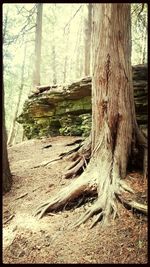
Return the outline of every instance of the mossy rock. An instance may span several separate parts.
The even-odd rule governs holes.
[[[91,112],[92,114],[91,93],[91,77],[87,77],[66,86],[52,86],[44,87],[31,95],[28,99],[24,104],[22,113],[16,118],[17,122],[23,124],[24,131],[24,135],[29,139],[34,138],[38,138],[44,136],[71,135],[76,135],[89,136],[91,129],[92,121]],[[148,119],[148,106],[147,97],[148,93],[147,84],[147,65],[138,65],[133,67],[133,81],[134,91],[135,107],[136,111],[137,121],[139,125],[147,125]]]

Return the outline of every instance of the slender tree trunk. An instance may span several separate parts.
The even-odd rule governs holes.
[[[3,91],[3,126],[2,130],[3,138],[3,155],[2,153],[3,161],[3,169],[2,167],[3,171],[2,173],[3,187],[3,191],[4,193],[9,191],[11,187],[12,183],[12,176],[10,170],[8,158],[7,145],[7,135],[5,123],[5,119],[4,102],[4,89]]]
[[[81,63],[80,64],[81,58],[81,29],[80,27],[78,34],[78,41],[77,50],[76,65],[76,79],[80,78],[80,73],[81,73],[80,69]]]
[[[88,17],[89,18],[85,19],[84,25],[85,29],[84,28],[85,37],[84,35],[85,41],[85,76],[89,76],[90,74],[90,70],[91,54],[91,40],[92,24],[92,5],[90,2],[87,7],[88,9]]]
[[[142,38],[143,36],[142,41],[141,56],[141,64],[144,64],[145,62],[146,47],[146,28],[144,28],[143,30],[143,34]]]
[[[64,66],[63,79],[63,83],[67,82],[66,81],[67,70],[68,58],[68,50],[69,42],[70,32],[70,28],[68,28],[68,30],[66,34],[66,44],[65,51]]]
[[[15,133],[16,118],[17,118],[19,108],[22,94],[23,89],[24,85],[24,75],[25,65],[26,53],[27,43],[25,43],[24,51],[24,55],[21,71],[21,84],[19,92],[18,99],[16,104],[16,108],[13,119],[11,128],[8,139],[7,145],[10,145],[8,146],[12,145],[13,141],[14,141]]]
[[[52,61],[53,75],[53,84],[57,84],[56,68],[56,56],[55,45],[53,42],[52,49]]]
[[[53,38],[52,45],[52,63],[53,79],[53,84],[57,84],[57,80],[56,67],[56,41],[55,36],[56,26],[55,28],[56,22],[56,4],[54,4],[53,7],[53,15],[52,30],[52,34]]]
[[[42,35],[42,17],[43,9],[43,5],[42,3],[38,3],[37,6],[37,11],[36,24],[35,41],[35,64],[33,74],[33,86],[41,85],[40,84],[40,75],[41,59],[41,51]]]

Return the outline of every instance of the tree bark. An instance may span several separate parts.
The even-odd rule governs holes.
[[[131,37],[130,4],[93,4],[93,26],[92,49],[92,66],[93,72],[92,83],[92,107],[91,158],[85,170],[75,181],[53,198],[47,203],[37,210],[41,218],[48,211],[55,210],[82,194],[85,195],[87,191],[92,191],[97,193],[97,199],[92,205],[74,225],[77,226],[85,222],[92,216],[97,214],[96,218],[90,227],[95,225],[98,221],[103,219],[103,223],[106,223],[112,213],[115,219],[117,212],[116,196],[121,196],[123,191],[127,191],[131,194],[135,193],[125,182],[123,178],[125,179],[128,160],[132,147],[132,143],[139,134],[136,122],[132,81],[131,56]],[[132,199],[130,205],[138,206]]]

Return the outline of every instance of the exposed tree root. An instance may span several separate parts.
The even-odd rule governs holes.
[[[81,144],[76,147],[67,152],[63,153],[62,152],[59,156],[63,158],[64,157],[66,157],[72,155],[73,153],[78,151],[82,146],[82,144]]]
[[[59,157],[57,158],[56,158],[52,160],[44,161],[40,164],[34,166],[33,168],[45,167],[46,166],[55,161],[61,160],[62,158],[63,157]]]
[[[134,194],[134,191],[123,181],[119,179],[114,183],[116,184],[110,183],[109,179],[105,181],[102,187],[101,186],[102,191],[98,193],[98,197],[96,201],[92,205],[91,207],[87,209],[85,213],[73,224],[71,228],[77,227],[86,222],[90,218],[94,215],[96,215],[96,217],[92,223],[90,229],[100,220],[105,225],[107,222],[109,215],[113,214],[113,219],[118,215],[117,204],[117,197],[124,204],[126,204],[131,207],[147,215],[147,206],[136,202],[137,201],[130,201],[122,197],[121,191],[130,192],[130,194]],[[39,214],[39,218],[43,217],[45,213],[54,212],[64,208],[70,202],[76,199],[82,195],[82,196],[88,192],[95,193],[98,187],[97,179],[90,179],[90,178],[85,171],[83,174],[68,186],[60,191],[57,195],[39,207],[36,211],[35,215]]]
[[[75,177],[77,174],[77,173],[81,168],[82,167],[83,167],[85,161],[82,157],[81,159],[79,158],[72,164],[70,165],[72,166],[70,166],[68,171],[67,172],[64,177],[65,178]]]
[[[91,154],[91,142],[90,137],[86,139],[83,144],[73,155],[71,155],[70,159],[76,162],[74,162],[68,167],[68,171],[65,173],[64,178],[68,178],[75,177],[78,173],[80,171],[84,171],[84,170],[86,167],[88,162],[89,162]]]
[[[71,158],[74,162],[69,166],[68,171],[65,175],[65,178],[70,178],[68,177],[75,176],[82,168],[86,170],[80,176],[69,185],[65,188],[61,190],[58,194],[50,199],[50,201],[45,203],[37,209],[35,215],[39,215],[39,219],[43,217],[45,213],[50,212],[56,212],[61,209],[65,208],[70,203],[80,197],[85,195],[89,192],[93,193],[97,192],[98,196],[96,201],[92,205],[91,207],[87,209],[85,213],[74,223],[73,227],[76,227],[84,223],[91,217],[96,214],[96,217],[91,226],[92,228],[100,219],[104,225],[105,225],[110,215],[113,215],[113,219],[117,216],[118,212],[117,205],[117,199],[121,199],[123,204],[125,204],[147,215],[147,206],[136,202],[137,201],[127,199],[122,197],[123,192],[127,192],[133,196],[134,196],[134,191],[127,185],[125,181],[120,178],[121,175],[120,168],[126,169],[124,165],[124,157],[122,162],[115,154],[113,154],[110,148],[111,144],[111,138],[108,143],[108,147],[106,149],[105,142],[105,136],[109,137],[109,129],[106,123],[105,128],[105,135],[100,136],[98,144],[94,149],[91,156],[91,145],[90,138],[86,140],[83,146],[74,153]],[[90,162],[87,166],[87,163],[90,159]],[[65,156],[63,154],[61,157]]]
[[[122,197],[119,197],[120,201],[124,204],[128,206],[132,209],[134,209],[146,215],[148,214],[148,206],[145,204],[139,203],[133,200],[128,200]]]
[[[81,144],[79,143],[83,142],[83,139],[79,139],[77,140],[76,140],[73,142],[66,145],[67,146],[72,146],[76,144]]]
[[[67,187],[63,189],[54,197],[48,202],[45,203],[36,210],[35,215],[41,214],[39,216],[39,218],[42,218],[45,213],[51,211],[56,211],[61,208],[66,204],[72,200],[73,200],[80,196],[81,194],[87,192],[85,191],[91,192],[95,191],[94,182],[94,180],[92,184],[88,179],[82,179],[77,178],[74,182]]]

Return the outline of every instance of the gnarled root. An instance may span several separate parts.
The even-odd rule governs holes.
[[[78,178],[65,188],[60,191],[56,196],[50,199],[50,201],[44,204],[37,209],[35,215],[39,215],[41,219],[46,212],[54,212],[64,207],[71,202],[77,199],[80,195],[85,196],[89,193],[93,193],[97,192],[98,196],[97,200],[93,203],[91,207],[87,209],[85,213],[75,223],[72,227],[76,227],[84,223],[91,217],[96,214],[96,217],[91,226],[92,228],[100,219],[103,223],[105,225],[109,217],[112,213],[114,219],[118,213],[117,206],[117,199],[124,199],[120,202],[125,203],[134,208],[146,214],[147,210],[146,205],[141,205],[130,199],[130,201],[123,197],[123,192],[128,192],[128,194],[132,194],[134,197],[134,191],[126,184],[124,180],[122,180],[116,175],[111,173],[112,175],[111,177],[107,177],[110,175],[108,168],[104,167],[103,172],[103,176],[99,176],[100,170],[93,173],[93,170],[89,164],[86,171]]]
[[[55,211],[62,207],[71,201],[75,199],[81,195],[83,193],[88,192],[92,192],[96,189],[93,186],[94,182],[93,180],[93,184],[87,179],[79,179],[82,177],[79,177],[71,184],[67,187],[63,189],[54,197],[48,202],[45,203],[36,209],[35,215],[41,214],[39,216],[41,219],[46,212]]]
[[[95,214],[97,214],[96,218],[91,225],[90,228],[92,228],[98,221],[103,220],[103,224],[105,224],[110,214],[113,213],[113,218],[117,218],[116,217],[118,213],[117,211],[116,198],[114,188],[112,184],[106,183],[104,190],[101,194],[99,194],[97,201],[85,212],[73,226],[74,227],[76,227],[84,223],[91,217]]]
[[[68,167],[68,171],[65,173],[64,178],[69,178],[74,177],[78,174],[79,170],[81,173],[86,167],[88,162],[89,162],[91,154],[91,145],[90,136],[83,144],[83,146],[75,153],[69,158],[73,161],[75,161]]]
[[[119,180],[118,185],[118,189],[116,186],[116,191],[114,191],[114,187],[110,184],[105,185],[109,187],[103,191],[106,193],[102,193],[102,195],[99,194],[97,201],[88,209],[86,211],[72,226],[72,228],[80,226],[81,224],[86,222],[89,218],[96,214],[97,214],[96,218],[95,219],[92,223],[90,227],[91,229],[98,221],[102,221],[103,225],[105,225],[108,219],[109,215],[113,214],[113,219],[115,219],[118,214],[117,205],[116,201],[118,197],[120,201],[120,198],[121,192],[129,192],[134,195],[134,191],[124,182],[125,181]],[[144,205],[132,200],[128,201],[127,199],[121,197],[121,202],[126,204],[132,208],[133,208],[147,215],[147,205]]]

